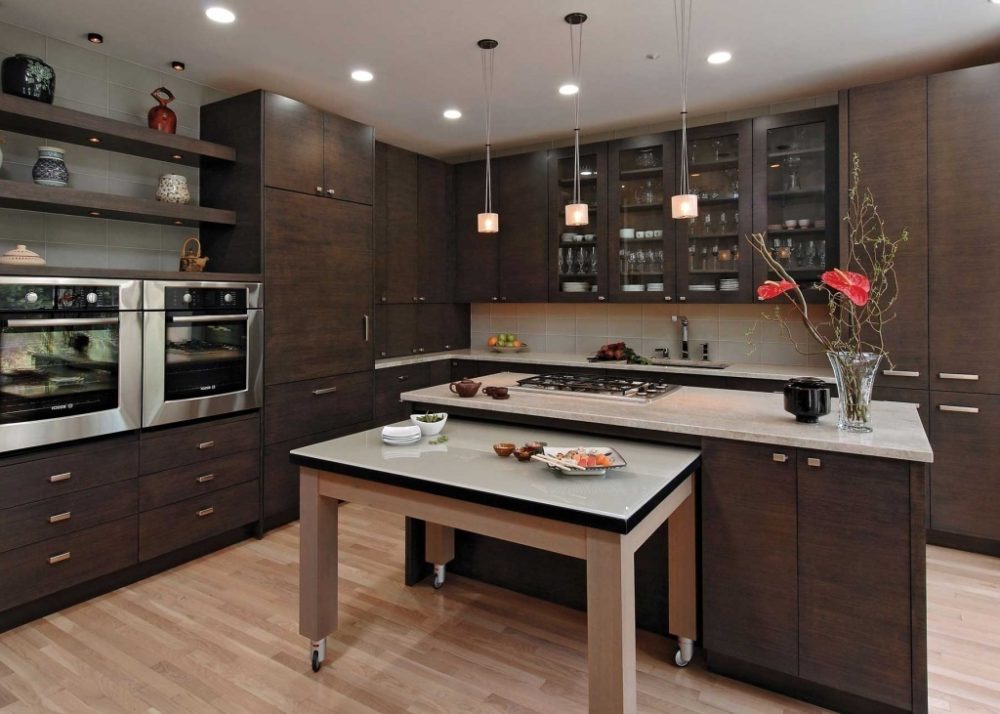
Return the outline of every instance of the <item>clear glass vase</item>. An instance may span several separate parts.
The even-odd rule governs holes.
[[[841,352],[828,352],[827,355],[833,369],[837,384],[839,409],[838,426],[841,430],[866,433],[872,431],[870,404],[873,383],[882,354],[865,352],[859,353],[843,351]]]

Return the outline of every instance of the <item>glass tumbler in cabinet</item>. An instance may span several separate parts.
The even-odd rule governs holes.
[[[750,302],[752,263],[749,246],[744,237],[751,227],[752,201],[751,184],[752,124],[748,121],[698,128],[688,132],[688,163],[691,192],[698,196],[698,217],[675,221],[677,228],[676,253],[678,302]]]
[[[669,208],[669,200],[675,181],[673,134],[664,133],[651,136],[629,138],[611,144],[609,154],[610,189],[609,194],[609,230],[608,241],[610,266],[607,274],[614,301],[649,302],[672,302],[675,297],[674,243],[675,231]]]
[[[550,151],[549,156],[550,253],[549,260],[551,276],[549,294],[551,301],[606,301],[608,296],[607,269],[608,246],[607,237],[607,145],[581,146],[579,185],[579,202],[587,206],[587,223],[583,225],[567,225],[565,207],[573,203],[575,179],[573,147]]]
[[[806,288],[818,282],[822,273],[838,265],[839,252],[838,183],[838,144],[836,107],[760,118],[754,121],[755,156],[760,158],[755,168],[754,231],[766,234],[766,245],[773,256],[796,281]],[[754,256],[754,282],[758,284],[774,277],[760,256]],[[810,302],[826,302],[825,293],[805,288],[803,293]]]

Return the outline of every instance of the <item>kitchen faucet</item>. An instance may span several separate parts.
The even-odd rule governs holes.
[[[682,339],[681,354],[681,359],[686,360],[690,359],[689,348],[689,321],[687,317],[683,315],[679,316],[674,315],[671,320],[675,322],[679,321],[681,326],[681,335]]]

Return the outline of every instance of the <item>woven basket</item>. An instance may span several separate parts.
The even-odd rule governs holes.
[[[200,240],[196,237],[192,236],[185,240],[180,251],[180,270],[184,272],[202,272],[210,258],[201,256],[201,247]],[[193,249],[189,250],[188,245],[193,242],[195,244]]]

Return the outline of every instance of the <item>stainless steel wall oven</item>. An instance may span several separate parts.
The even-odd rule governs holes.
[[[144,335],[142,425],[147,427],[258,408],[262,401],[262,363],[263,337],[259,283],[192,281],[145,281],[144,286]]]
[[[0,276],[0,453],[135,429],[140,426],[142,345],[140,308],[141,286],[136,280]]]

